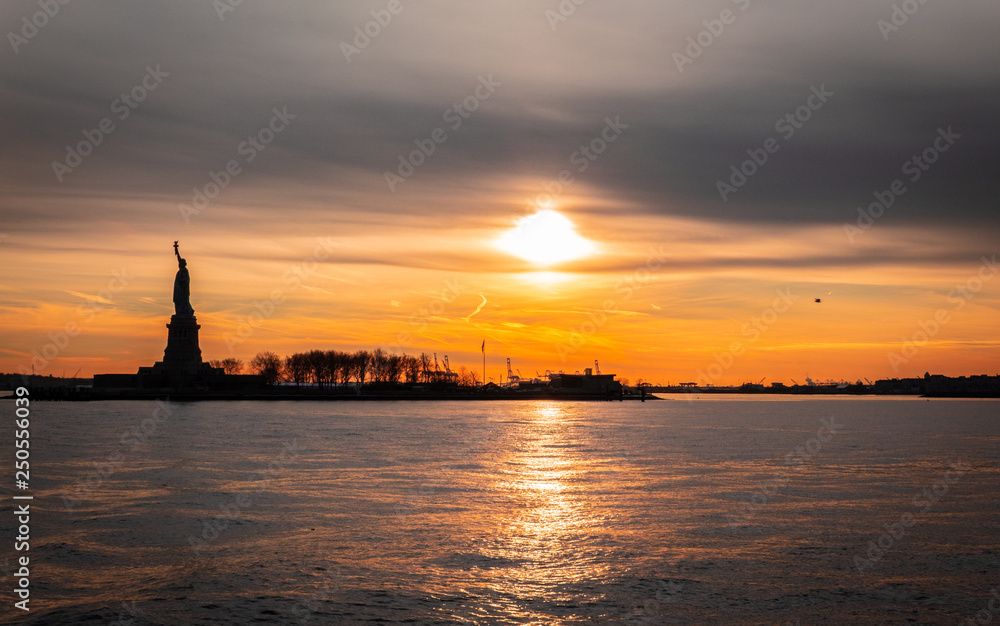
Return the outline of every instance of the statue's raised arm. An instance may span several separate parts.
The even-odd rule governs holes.
[[[190,303],[190,278],[186,262],[179,254],[178,241],[174,241],[174,246],[175,254],[178,260],[179,268],[175,278],[173,298],[175,309],[175,314],[179,316],[191,316],[194,312],[193,308]]]

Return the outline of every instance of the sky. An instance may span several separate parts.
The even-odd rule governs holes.
[[[56,2],[9,0],[0,9],[0,242],[0,371],[61,375],[130,372],[161,359],[172,303],[175,239],[190,269],[192,296],[205,360],[319,349],[425,352],[480,371],[485,340],[488,379],[506,374],[506,357],[521,374],[583,370],[598,360],[603,372],[662,384],[772,382],[998,373],[1000,358],[998,247],[1000,46],[994,32],[1000,9],[995,2],[713,0],[709,1],[585,0],[267,2],[250,0]]]

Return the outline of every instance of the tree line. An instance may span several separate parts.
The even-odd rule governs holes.
[[[263,376],[267,384],[272,385],[281,382],[300,384],[311,383],[323,388],[346,385],[453,382],[461,386],[477,386],[480,382],[476,372],[462,367],[456,372],[441,369],[435,358],[423,353],[419,356],[403,354],[391,354],[379,348],[373,351],[342,352],[335,350],[316,350],[296,353],[283,357],[269,351],[263,351],[254,356],[246,366],[241,359],[231,358],[209,361],[210,365],[223,369],[226,374],[240,374],[246,372]]]

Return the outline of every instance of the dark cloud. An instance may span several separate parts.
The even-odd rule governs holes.
[[[307,216],[319,200],[374,212],[417,213],[434,210],[413,200],[435,188],[444,194],[485,185],[499,177],[546,180],[569,168],[572,153],[598,136],[608,116],[617,116],[630,127],[585,173],[576,172],[579,183],[621,203],[608,213],[685,215],[720,221],[842,223],[901,174],[902,163],[932,144],[939,128],[952,128],[963,137],[901,197],[883,224],[955,225],[996,232],[1000,225],[993,203],[1000,186],[986,169],[1000,146],[995,107],[1000,92],[993,27],[1000,12],[995,3],[926,4],[886,41],[877,22],[891,17],[892,2],[588,2],[553,30],[544,14],[559,3],[523,1],[484,6],[458,2],[410,2],[348,63],[342,48],[384,3],[245,2],[220,20],[210,2],[109,2],[67,5],[15,54],[9,46],[1,72],[4,201],[0,208],[5,223],[66,228],[99,220],[173,223],[177,215],[142,215],[116,204],[100,215],[61,203],[25,215],[24,197],[130,197],[180,203],[237,154],[239,144],[268,124],[273,107],[285,107],[297,117],[235,183],[227,203],[249,190],[286,188],[282,210]],[[387,190],[382,174],[443,123],[443,112],[472,93],[485,75],[502,84],[395,195]],[[813,87],[824,85],[835,94],[725,203],[715,185],[769,137],[779,137],[774,122],[805,103]],[[107,116],[117,128],[60,184],[50,164]],[[736,20],[680,72],[673,56],[725,9],[733,10]],[[126,119],[114,119],[113,100],[141,82],[149,66],[170,74]],[[19,32],[22,17],[38,11],[36,2],[9,2],[0,23],[3,32]],[[274,211],[274,206],[246,207],[246,211]]]

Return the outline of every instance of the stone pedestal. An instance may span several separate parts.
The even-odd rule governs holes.
[[[202,361],[198,332],[200,327],[194,315],[178,315],[174,314],[171,318],[170,323],[166,325],[168,330],[168,339],[162,362],[157,362],[150,368],[140,368],[140,374],[168,375],[175,379],[177,377],[199,377],[209,374],[216,374],[215,369]]]
[[[172,371],[182,371],[186,373],[197,373],[203,366],[198,333],[200,326],[193,315],[187,316],[173,315],[169,324],[166,325],[168,329],[168,340],[162,363],[166,368]]]

